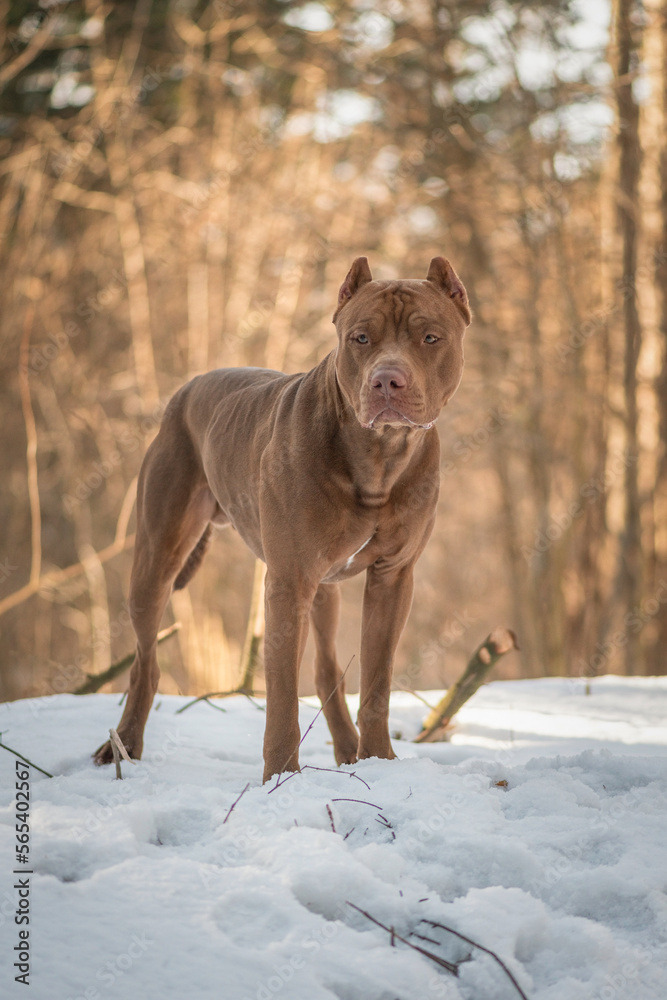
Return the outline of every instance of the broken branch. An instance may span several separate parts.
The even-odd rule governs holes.
[[[511,972],[497,954],[490,949],[483,946],[468,937],[453,929],[441,923],[424,918],[422,922],[429,924],[430,926],[439,928],[459,938],[474,947],[493,957],[507,975],[523,1000],[529,1000],[521,988]]]
[[[77,576],[85,571],[85,567],[81,561],[64,569],[51,571],[28,583],[0,601],[0,615],[5,613],[45,587],[57,587],[60,583]],[[96,554],[95,559],[101,563],[106,562],[134,544],[135,534],[131,536],[116,538],[114,542]]]
[[[78,695],[83,695],[96,692],[105,684],[114,679],[131,665],[135,657],[134,651],[121,659],[99,674],[87,675],[87,680],[71,693]],[[158,644],[166,640],[181,628],[181,623],[177,622],[158,633],[157,640]]]
[[[474,694],[484,681],[489,671],[502,656],[518,647],[516,637],[513,631],[499,626],[487,638],[475,652],[469,662],[463,675],[449,690],[424,721],[422,730],[415,739],[417,743],[434,741],[438,739],[453,717],[467,700]]]
[[[393,939],[400,941],[412,949],[429,958],[454,975],[458,977],[458,966],[425,949],[418,946],[412,943],[396,933],[394,927],[388,927],[372,916],[351,902],[347,901],[347,905],[351,906],[365,917],[390,934]]]
[[[214,698],[218,698],[223,699],[246,693],[239,688],[224,692],[210,692],[193,699],[177,710],[174,714],[180,714],[197,703],[205,701],[211,704],[209,699]],[[219,707],[211,705],[211,707]]]
[[[234,801],[230,807],[226,815],[222,825],[226,824],[232,812],[237,804],[250,787],[250,783],[248,782],[242,791]]]
[[[18,752],[7,746],[7,745],[0,741],[0,747],[6,750],[46,776],[52,778],[53,775],[40,767]]]
[[[116,730],[110,727],[110,742],[116,770],[116,779],[122,780],[122,776],[120,760],[121,756],[130,764],[137,764],[129,755]]]

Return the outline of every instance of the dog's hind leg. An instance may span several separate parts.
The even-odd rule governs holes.
[[[320,584],[316,593],[311,610],[311,620],[313,627],[316,650],[315,667],[316,687],[333,740],[336,764],[355,762],[357,758],[358,735],[350,715],[345,699],[344,683],[341,670],[336,660],[335,638],[340,612],[340,591],[337,584]]]
[[[131,669],[127,700],[117,731],[130,756],[141,758],[144,730],[160,675],[157,660],[157,634],[164,611],[175,583],[182,586],[195,570],[201,560],[208,537],[209,523],[219,509],[207,486],[197,457],[187,436],[174,420],[166,420],[158,436],[148,450],[139,478],[137,502],[137,528],[130,588],[129,609],[137,640],[136,656]],[[112,762],[111,744],[107,741],[93,755],[97,764]]]

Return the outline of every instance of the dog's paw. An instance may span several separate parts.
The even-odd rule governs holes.
[[[335,759],[337,766],[344,764],[353,764],[357,762],[357,748],[355,744],[354,749],[341,749],[340,751],[336,750],[334,752]]]
[[[113,762],[113,755],[110,741],[108,741],[100,746],[92,755],[94,761],[97,766],[108,764]]]

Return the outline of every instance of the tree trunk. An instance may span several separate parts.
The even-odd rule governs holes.
[[[655,282],[659,292],[659,332],[662,350],[661,369],[656,380],[656,400],[659,420],[660,452],[657,465],[654,495],[654,522],[656,526],[655,551],[655,587],[664,593],[663,583],[667,582],[667,146],[663,145],[660,161],[660,183],[661,243],[656,260]],[[647,666],[652,674],[667,674],[667,603],[661,602],[656,617],[657,627]],[[667,122],[667,2],[662,3],[660,27],[662,36],[662,65],[661,69],[662,89],[663,131]]]
[[[617,86],[619,169],[618,217],[622,244],[622,282],[624,341],[623,387],[626,451],[628,456],[636,459],[626,463],[624,483],[625,507],[625,525],[621,540],[619,567],[619,589],[624,614],[640,605],[643,585],[640,508],[637,461],[638,451],[637,364],[641,343],[641,325],[638,311],[636,284],[639,204],[638,189],[641,164],[641,150],[639,138],[639,107],[635,100],[632,87],[633,77],[638,67],[641,47],[641,28],[635,15],[639,8],[633,0],[618,0],[616,16],[617,51]],[[628,630],[625,651],[625,670],[626,674],[643,673],[640,633]]]

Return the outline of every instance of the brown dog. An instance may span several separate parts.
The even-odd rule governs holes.
[[[136,539],[129,602],[137,643],[127,702],[117,731],[132,757],[141,757],[144,728],[159,678],[155,639],[171,590],[186,585],[203,558],[212,525],[232,524],[256,556],[267,563],[265,665],[267,712],[264,746],[264,777],[299,769],[298,672],[311,617],[316,641],[316,686],[333,739],[336,763],[371,757],[392,758],[388,716],[393,656],[412,603],[414,565],[432,532],[438,493],[439,445],[434,422],[458,386],[463,370],[463,334],[471,318],[466,292],[449,262],[439,256],[432,260],[426,280],[373,280],[366,257],[356,258],[340,290],[335,319],[339,346],[309,373],[292,375],[254,368],[222,369],[192,379],[169,402],[158,435],[148,450],[139,476]],[[366,575],[362,625],[359,735],[347,709],[334,643],[340,603],[338,583],[364,570]],[[108,742],[94,754],[98,764],[112,761]]]

